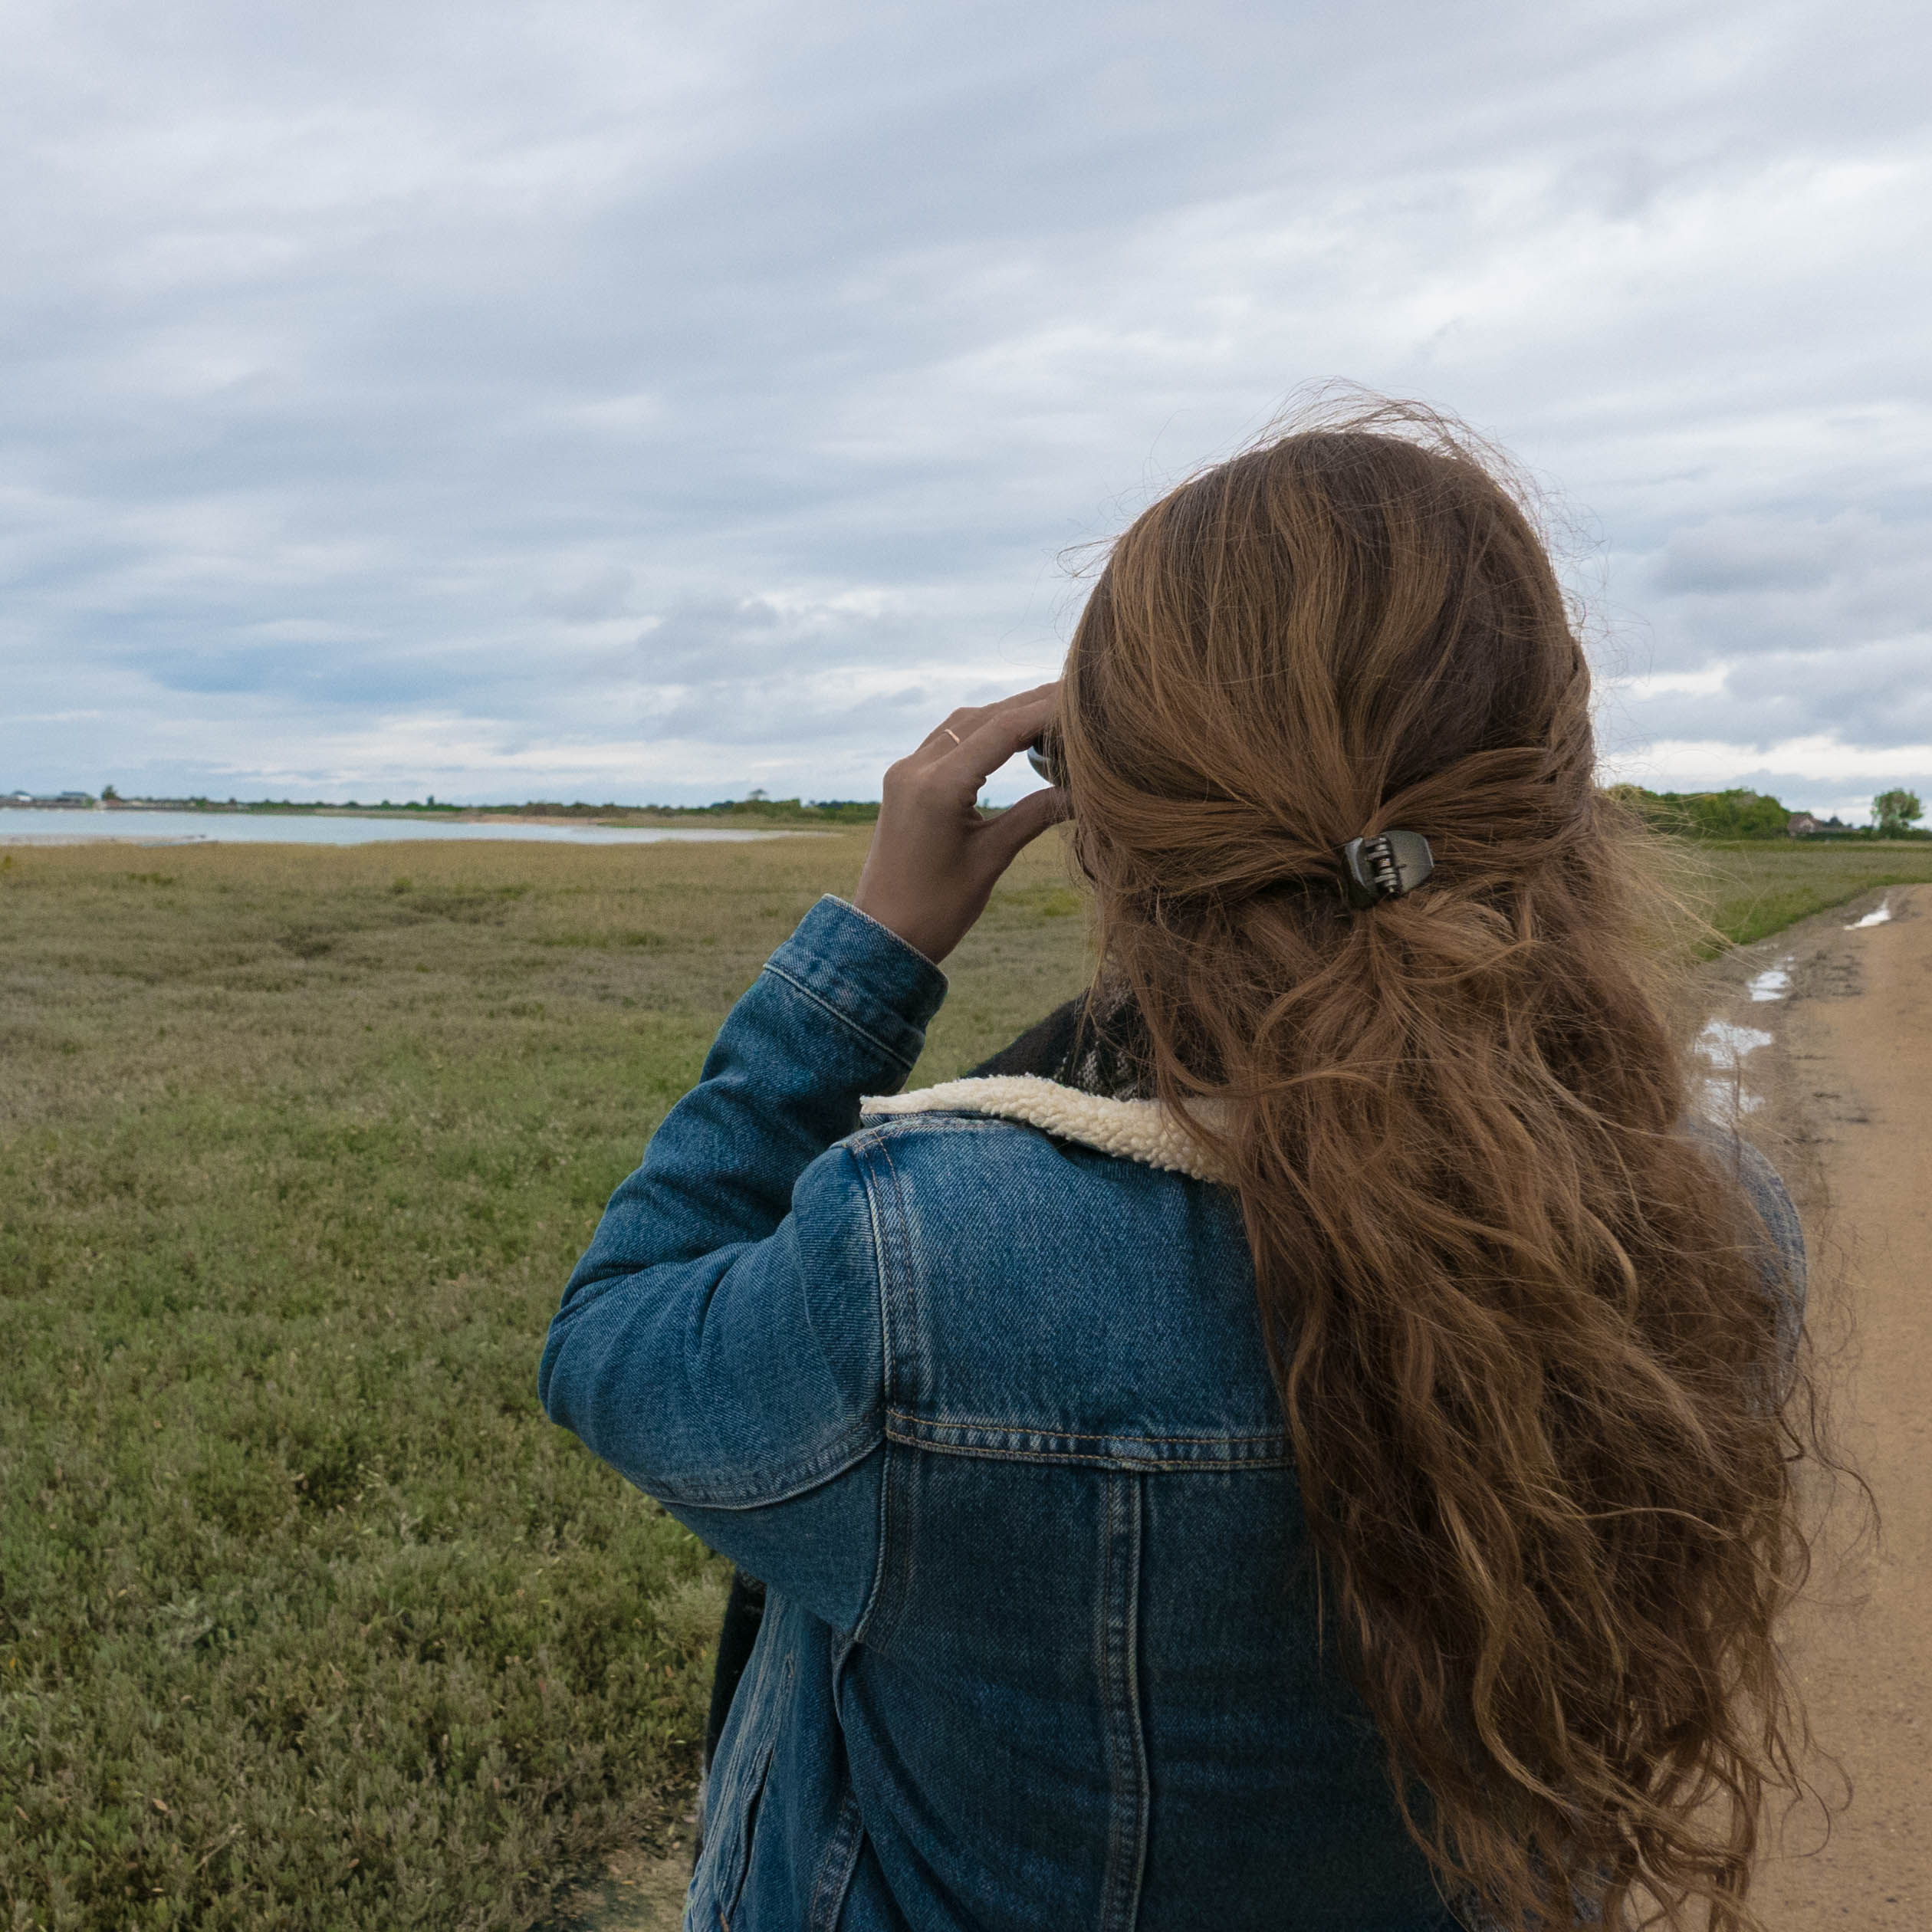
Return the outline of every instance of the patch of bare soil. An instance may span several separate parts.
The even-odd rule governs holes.
[[[1741,1109],[1740,1123],[1779,1166],[1802,1211],[1810,1253],[1812,1336],[1841,1451],[1871,1487],[1879,1533],[1847,1548],[1847,1533],[1858,1525],[1856,1497],[1842,1489],[1837,1537],[1827,1536],[1807,1598],[1786,1635],[1819,1746],[1843,1767],[1840,1779],[1821,1756],[1812,1768],[1822,1789],[1850,1802],[1826,1825],[1815,1808],[1793,1815],[1762,1866],[1753,1900],[1773,1932],[1853,1926],[1865,1932],[1920,1932],[1932,1922],[1932,1781],[1925,1760],[1932,1720],[1932,1326],[1927,1300],[1932,1265],[1932,886],[1877,892],[1740,951],[1716,971],[1718,997],[1701,1039],[1714,1082]]]
[[[607,1858],[601,1871],[577,1885],[560,1903],[554,1917],[544,1923],[540,1932],[678,1932],[694,1860],[689,1815],[658,1838],[619,1849]]]

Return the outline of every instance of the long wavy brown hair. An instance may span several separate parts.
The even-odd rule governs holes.
[[[1273,1368],[1293,1440],[1329,1633],[1385,1738],[1395,1793],[1447,1895],[1513,1927],[1649,1921],[1756,1927],[1745,1898],[1767,1799],[1798,1788],[1799,1716],[1773,1631],[1807,1562],[1793,1480],[1806,1448],[1803,1371],[1779,1362],[1764,1233],[1721,1146],[1686,1131],[1687,1073],[1644,915],[1643,829],[1596,785],[1589,666],[1546,548],[1499,458],[1418,406],[1383,404],[1273,439],[1173,491],[1114,546],[1072,641],[1059,728],[1082,863],[1096,884],[1102,972],[1138,1005],[1160,1097],[1194,1119],[1239,1188]],[[1339,847],[1392,826],[1426,836],[1438,869],[1408,896],[1352,912],[1339,889]]]

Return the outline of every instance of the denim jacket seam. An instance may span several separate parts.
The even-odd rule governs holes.
[[[884,922],[863,912],[851,901],[832,893],[825,893],[811,909],[829,902],[837,906],[843,913],[849,915],[919,966],[945,978],[941,968]]]
[[[835,975],[846,972],[855,954],[870,952],[865,977],[868,983],[884,977],[912,997],[937,991],[932,1002],[935,1008],[944,1000],[949,984],[941,968],[888,926],[836,894],[824,893],[809,908],[787,938],[770,956],[774,960],[801,961],[807,971],[820,968]]]
[[[909,1071],[916,1061],[878,1037],[859,1019],[774,962],[767,960],[762,970],[836,1020],[883,1056]],[[909,1021],[905,1023],[912,1031],[920,1031]]]
[[[884,1441],[883,1409],[875,1406],[809,1457],[787,1465],[784,1473],[757,1479],[754,1493],[747,1496],[734,1489],[728,1497],[678,1485],[653,1484],[649,1492],[661,1502],[690,1507],[735,1512],[761,1509],[790,1501],[836,1479],[861,1461]]]
[[[1131,1932],[1138,1924],[1146,1857],[1149,1806],[1148,1771],[1138,1671],[1139,1589],[1143,1553],[1145,1487],[1133,1477],[1116,1474],[1105,1484],[1102,1505],[1101,1574],[1095,1634],[1109,1769],[1108,1840],[1099,1932]]]
[[[885,1240],[879,1201],[866,1163],[849,1152],[864,1188],[872,1249],[879,1306],[881,1395],[884,1410],[889,1415],[893,1375],[892,1360],[893,1339]],[[854,1627],[854,1637],[866,1631],[882,1589],[887,1567],[891,1474],[889,1460],[881,1470],[877,1506],[878,1519],[872,1576]]]
[[[1286,1431],[1280,1431],[1233,1434],[1137,1436],[1120,1432],[1080,1432],[1050,1426],[981,1418],[941,1418],[922,1416],[888,1401],[886,1414],[889,1422],[897,1421],[922,1428],[952,1429],[981,1429],[1008,1433],[1050,1436],[1068,1441],[1101,1442],[1133,1441],[1154,1445],[1168,1444],[1219,1445],[1287,1442]]]
[[[935,1111],[928,1112],[880,1115],[867,1118],[863,1131],[869,1135],[908,1138],[916,1134],[934,1136],[991,1132],[999,1129],[1016,1130],[1050,1139],[1057,1138],[1030,1123],[989,1116]]]
[[[808,1932],[833,1932],[849,1890],[863,1836],[863,1819],[849,1776],[834,1825],[826,1842],[812,1887],[807,1920]]]
[[[889,1310],[893,1286],[892,1244],[888,1234],[902,1227],[905,1220],[902,1179],[889,1145],[881,1138],[876,1142],[878,1155],[889,1178],[893,1197],[892,1214],[882,1217],[879,1244],[880,1276],[886,1305]],[[886,1410],[892,1409],[898,1379],[896,1359],[889,1355],[882,1362],[883,1392]]]
[[[1063,1452],[978,1445],[968,1446],[889,1435],[888,1444],[966,1459],[1001,1460],[1073,1467],[1123,1473],[1196,1474],[1248,1473],[1293,1467],[1292,1456],[1244,1458],[1214,1457],[1160,1458],[1109,1455],[1100,1451]]]
[[[893,1565],[902,1551],[909,1570],[898,1591],[899,1615],[910,1593],[912,1562],[915,1539],[894,1536],[896,1490],[890,1431],[882,1414],[881,1429],[886,1446],[886,1459],[880,1474],[879,1527],[872,1585],[854,1634],[874,1644],[890,1634],[894,1617],[889,1607],[886,1630],[882,1633],[873,1627],[882,1605],[889,1606]],[[899,1376],[892,1306],[892,1240],[894,1218],[891,1205],[881,1202],[871,1162],[860,1162],[875,1232],[874,1242],[881,1302],[881,1382],[886,1412],[889,1414]],[[899,1172],[885,1142],[875,1138],[872,1143],[895,1198],[899,1191]]]

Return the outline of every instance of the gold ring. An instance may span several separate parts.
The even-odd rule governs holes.
[[[963,747],[963,741],[950,727],[942,725],[938,728],[946,735],[952,739],[955,745]]]

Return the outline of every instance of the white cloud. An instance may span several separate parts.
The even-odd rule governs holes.
[[[1605,761],[1614,779],[1651,784],[1656,789],[1685,790],[1694,785],[1737,785],[1772,772],[1807,783],[1865,780],[1878,789],[1902,784],[1915,771],[1932,770],[1932,741],[1879,748],[1859,747],[1822,734],[1757,747],[1734,744],[1722,740],[1661,740],[1638,751],[1615,755]]]
[[[116,782],[130,788],[716,796],[744,787],[853,795],[942,710],[1048,672],[1080,595],[1059,553],[1110,533],[1169,481],[1251,435],[1300,383],[1339,373],[1446,405],[1512,445],[1590,539],[1575,571],[1599,585],[1605,745],[1691,786],[1764,770],[1819,802],[1882,767],[1932,791],[1932,406],[1918,322],[1932,288],[1932,146],[1918,80],[1932,26],[1902,3],[1447,1],[1283,10],[1255,1],[912,10],[593,1],[540,13],[487,0],[278,12],[200,0],[157,14],[125,0],[18,0],[0,88],[0,162],[25,189],[0,205],[0,317],[17,349],[0,416],[0,785]]]

